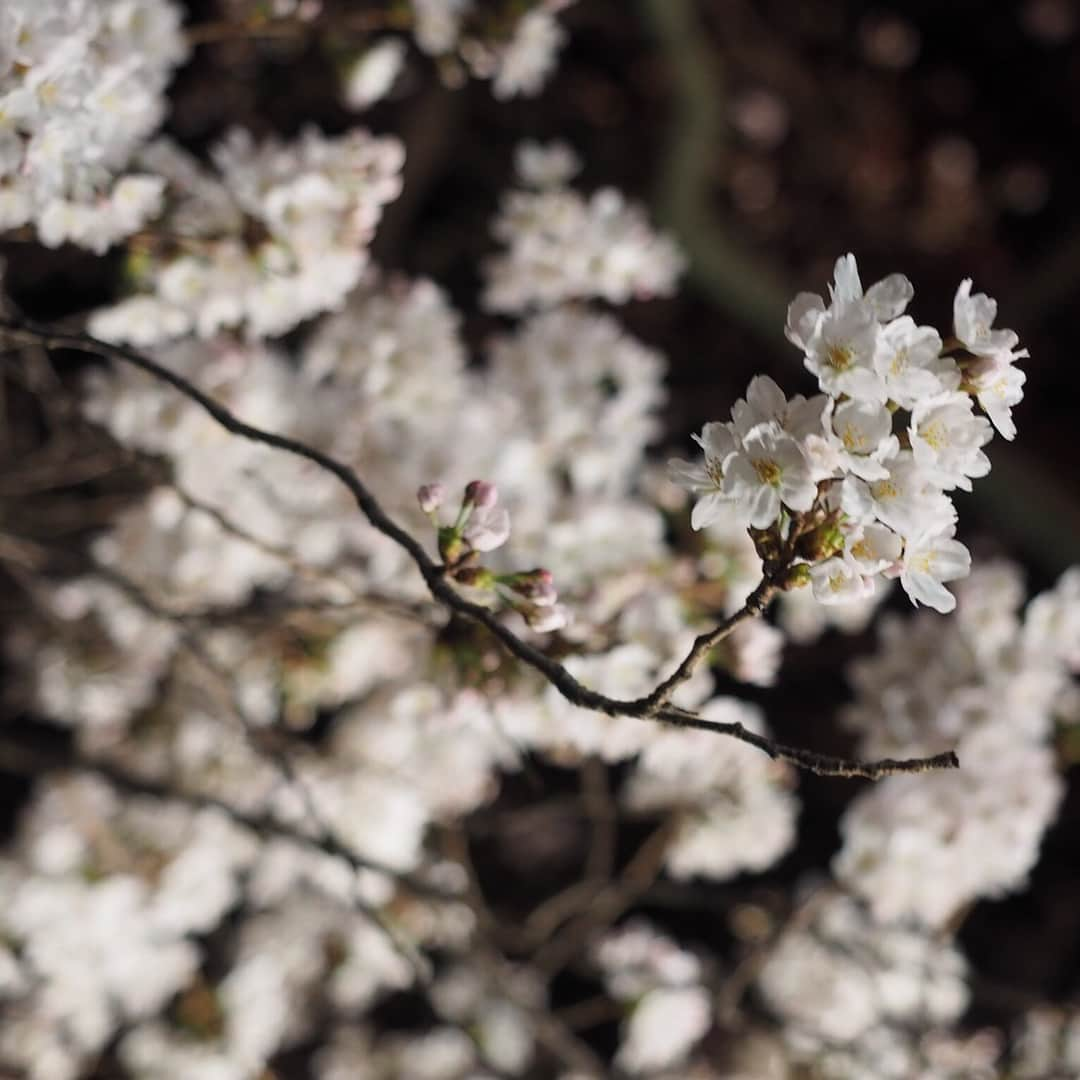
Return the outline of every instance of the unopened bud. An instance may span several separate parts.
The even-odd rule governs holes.
[[[433,514],[445,501],[446,493],[445,487],[441,483],[436,482],[423,485],[417,490],[417,497],[421,510],[426,514]]]
[[[482,589],[493,589],[496,581],[495,575],[484,567],[467,566],[453,572],[454,580],[467,587]]]
[[[780,583],[780,588],[785,591],[791,591],[805,587],[811,582],[811,569],[809,564],[801,563],[789,567],[785,573]]]
[[[452,526],[443,526],[438,531],[438,548],[440,556],[446,566],[452,566],[459,561],[466,551],[466,547],[458,530]]]
[[[479,509],[486,509],[495,506],[498,500],[498,492],[496,486],[492,483],[480,480],[476,480],[469,483],[465,489],[465,502]]]
[[[570,622],[570,611],[561,605],[556,604],[551,606],[531,606],[520,609],[525,618],[527,625],[533,630],[539,633],[546,633],[555,631],[563,628]]]
[[[796,546],[797,554],[814,564],[836,555],[844,549],[845,543],[844,535],[834,522],[828,522],[799,537]]]
[[[555,604],[557,600],[557,591],[554,585],[553,574],[548,570],[540,568],[531,571],[510,575],[502,580],[512,591],[527,599],[534,605],[541,607],[547,607]]]

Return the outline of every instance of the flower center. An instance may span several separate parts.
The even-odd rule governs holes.
[[[866,452],[868,441],[864,433],[860,431],[852,425],[849,424],[844,427],[841,437],[845,449],[850,452]]]
[[[908,349],[902,348],[895,353],[891,361],[889,370],[891,375],[895,377],[898,376],[908,368]]]
[[[780,483],[782,472],[781,467],[775,462],[769,459],[753,459],[753,468],[762,484],[775,487]]]
[[[928,425],[919,431],[920,438],[935,451],[939,451],[948,445],[946,433],[943,427],[940,423],[935,422]]]
[[[934,553],[930,552],[916,556],[910,560],[909,568],[914,571],[920,573],[931,573],[934,561]]]
[[[890,479],[886,479],[872,485],[872,492],[875,499],[879,501],[883,501],[896,498],[899,493],[895,484]]]
[[[851,368],[853,364],[853,350],[849,347],[835,344],[828,347],[826,355],[826,360],[828,364],[834,371],[843,372]]]

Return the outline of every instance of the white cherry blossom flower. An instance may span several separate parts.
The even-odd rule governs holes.
[[[873,361],[881,328],[869,305],[859,302],[836,304],[822,315],[805,351],[805,366],[818,377],[820,388],[830,396],[838,397],[842,394],[872,403],[884,404],[888,397],[884,382],[874,369]]]
[[[1027,356],[1026,349],[1014,354],[1015,347],[1018,343],[1018,336],[1014,331],[1006,329],[993,330],[992,326],[997,314],[997,301],[983,293],[971,294],[972,279],[966,278],[961,282],[954,299],[954,327],[956,336],[968,350],[978,356]]]
[[[555,67],[558,52],[566,40],[567,34],[549,11],[537,8],[524,15],[516,25],[512,37],[499,54],[492,87],[495,99],[504,100],[518,95],[533,96],[539,92]]]
[[[967,491],[972,489],[971,478],[985,476],[990,470],[990,461],[980,448],[992,439],[992,427],[986,419],[973,415],[971,398],[963,392],[947,392],[918,402],[912,412],[909,436],[916,463],[938,484],[947,490],[958,487]]]
[[[402,69],[406,53],[405,40],[399,37],[387,37],[362,54],[353,64],[347,74],[343,91],[344,103],[348,108],[359,111],[368,107],[386,96],[392,88]]]
[[[775,381],[766,375],[757,375],[750,381],[745,399],[738,399],[732,409],[732,430],[741,440],[760,424],[773,422],[801,443],[809,437],[825,435],[826,430],[824,419],[830,398],[822,394],[809,399],[797,394],[789,400]]]
[[[956,520],[956,511],[948,497],[937,488],[915,460],[911,451],[902,451],[890,463],[888,477],[868,482],[850,476],[845,478],[841,490],[841,503],[844,513],[855,522],[865,523],[877,519],[903,536],[908,536],[927,531],[939,531]]]
[[[880,480],[890,475],[888,469],[883,463],[899,453],[899,440],[892,433],[892,415],[884,404],[876,404],[850,399],[843,402],[832,411],[831,428],[841,447],[838,464],[845,471],[866,480]]]
[[[864,575],[875,575],[895,566],[900,561],[903,545],[902,538],[883,524],[870,523],[857,527],[845,540],[845,551]]]
[[[956,606],[956,598],[944,587],[943,583],[967,576],[970,572],[971,563],[970,554],[965,546],[954,538],[955,526],[944,531],[923,533],[906,541],[900,576],[901,584],[914,605],[923,604],[943,613],[951,612]]]
[[[874,360],[875,371],[883,378],[890,399],[903,408],[911,410],[919,400],[944,391],[957,389],[960,384],[960,373],[954,359],[941,356],[942,339],[933,327],[919,326],[909,316],[902,316],[884,325],[878,340]]]
[[[623,1040],[616,1057],[616,1064],[630,1073],[649,1073],[674,1066],[683,1061],[694,1044],[705,1034],[711,1023],[710,993],[702,986],[688,986],[674,987],[660,986],[647,992],[636,1004],[626,1025]]]
[[[980,405],[994,426],[1004,438],[1011,441],[1016,436],[1016,425],[1012,418],[1012,408],[1022,400],[1026,373],[1001,356],[980,358],[967,372],[966,383],[973,391]]]
[[[849,253],[838,258],[834,268],[834,283],[829,287],[833,304],[849,304],[863,300],[879,321],[884,323],[896,318],[902,314],[915,292],[911,283],[904,275],[894,274],[874,284],[864,294],[854,255]]]
[[[725,461],[723,469],[723,492],[735,505],[737,514],[744,517],[756,528],[768,528],[779,516],[782,504],[795,511],[807,511],[812,507],[818,491],[806,458],[797,442],[772,423],[757,425],[743,440],[741,447]]]
[[[739,445],[728,424],[712,422],[705,425],[701,435],[694,437],[704,452],[704,459],[701,465],[675,459],[669,462],[670,474],[675,483],[700,496],[691,512],[691,525],[694,530],[705,528],[731,509],[731,499],[724,492],[724,464],[737,452]]]
[[[847,603],[861,600],[872,594],[874,587],[872,579],[863,572],[858,563],[847,554],[832,557],[811,567],[811,585],[814,597],[821,603],[826,605]]]

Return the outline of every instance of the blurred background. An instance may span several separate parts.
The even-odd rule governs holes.
[[[959,504],[963,533],[977,560],[1006,554],[1025,565],[1033,592],[1080,559],[1080,372],[1074,339],[1080,307],[1080,6],[1065,0],[883,4],[826,0],[579,0],[559,16],[569,35],[556,72],[540,97],[496,103],[484,82],[448,86],[430,61],[415,56],[391,96],[358,118],[340,105],[340,65],[356,41],[311,35],[256,37],[208,31],[173,84],[167,130],[184,146],[201,153],[234,123],[255,133],[293,135],[310,123],[333,135],[357,123],[400,136],[407,145],[404,195],[389,208],[375,243],[375,260],[389,268],[432,277],[450,292],[475,353],[501,320],[479,311],[479,263],[496,248],[488,227],[512,174],[513,147],[523,138],[567,140],[586,163],[577,185],[588,190],[610,184],[643,201],[683,247],[691,264],[677,298],[629,305],[621,317],[632,332],[665,353],[671,366],[663,455],[688,452],[688,436],[706,421],[723,417],[754,373],[769,373],[790,392],[811,392],[814,383],[783,336],[785,306],[798,290],[825,292],[837,255],[855,252],[865,285],[898,270],[914,281],[916,321],[947,327],[955,288],[965,276],[1000,302],[998,325],[1014,328],[1031,352],[1016,444],[993,443],[993,473]],[[1080,966],[1080,795],[1074,766],[1068,797],[1026,894],[979,907],[965,923],[960,942],[979,970],[975,1021],[998,1021],[1036,999],[1060,1000],[1077,991]],[[37,547],[40,573],[76,570],[85,541],[150,480],[135,469],[99,479],[62,478],[43,491],[25,491],[9,478],[0,489],[0,513]],[[830,717],[849,695],[840,673],[847,659],[873,649],[873,632],[854,638],[833,632],[812,646],[789,647],[778,687],[738,692],[761,702],[779,738],[827,751],[846,748]],[[29,314],[49,320],[86,310],[114,296],[123,271],[120,259],[11,242],[2,244],[12,296]],[[766,908],[807,868],[824,866],[837,846],[836,819],[858,785],[801,776],[800,844],[751,890]],[[705,942],[726,935],[726,898],[748,888],[738,883],[654,888],[642,910]],[[513,844],[491,844],[474,853],[490,894],[509,902],[536,886]],[[25,449],[44,430],[9,387],[7,440]],[[224,26],[246,3],[194,0],[187,4],[190,25]],[[96,436],[72,419],[61,464],[82,457]],[[6,779],[1,806],[7,828],[28,788]],[[394,4],[328,3],[325,12],[376,11],[393,18]],[[4,617],[18,618],[21,594],[7,581]],[[508,782],[502,801],[527,798]]]

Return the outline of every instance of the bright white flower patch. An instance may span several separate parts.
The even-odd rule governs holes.
[[[956,911],[980,897],[1000,895],[1021,885],[1036,859],[1043,832],[1056,814],[1063,786],[1045,737],[1053,730],[1053,707],[1068,679],[1067,657],[1057,650],[1058,634],[1046,635],[1050,613],[1057,609],[1068,588],[1068,574],[1055,589],[1032,600],[1022,621],[1017,611],[1024,594],[1018,571],[1006,563],[982,567],[959,587],[958,614],[948,622],[922,614],[913,625],[897,619],[884,620],[878,654],[856,662],[851,673],[858,697],[844,719],[861,736],[859,754],[903,757],[955,748],[962,765],[960,772],[889,778],[858,795],[840,824],[845,842],[833,865],[837,877],[867,900],[878,919],[891,921],[914,917],[931,926],[942,926]],[[953,597],[932,579],[912,583],[943,599]],[[955,543],[945,538],[930,543],[938,548]],[[966,555],[958,544],[953,556],[959,561]]]
[[[173,70],[186,56],[179,6],[168,0],[95,0],[94,4],[62,0],[6,0],[0,11],[0,232],[29,223],[36,227],[41,242],[53,248],[67,241],[100,252],[134,232],[161,210],[163,182],[159,176],[128,172],[134,153],[161,121],[164,113],[164,90]]]
[[[576,299],[601,298],[616,304],[635,298],[669,295],[685,263],[671,239],[652,230],[642,210],[611,187],[599,190],[587,199],[555,178],[568,176],[567,169],[537,169],[535,147],[519,156],[518,167],[522,182],[535,189],[513,190],[507,196],[493,229],[496,238],[509,246],[507,252],[490,260],[485,274],[488,282],[484,302],[491,311],[520,312]]]
[[[921,1037],[952,1024],[964,1012],[969,996],[964,958],[956,949],[922,930],[905,927],[886,928],[874,923],[865,908],[842,894],[826,897],[811,919],[789,929],[771,951],[757,981],[766,1006],[783,1021],[783,1033],[792,1061],[829,1069],[821,1075],[851,1080],[873,1077],[894,1080],[929,1074],[918,1072]]]
[[[703,464],[672,461],[671,478],[696,496],[690,524],[697,530],[727,515],[758,530],[773,530],[772,550],[807,531],[820,538],[789,551],[808,564],[815,599],[828,604],[863,601],[873,595],[876,575],[898,576],[912,601],[949,612],[955,602],[943,583],[965,576],[971,567],[968,552],[955,538],[956,511],[947,492],[972,489],[972,480],[988,474],[991,462],[982,449],[993,436],[992,424],[1012,438],[1011,406],[1019,400],[1024,376],[1011,365],[1020,356],[1013,332],[989,330],[997,306],[984,295],[970,296],[970,280],[961,285],[954,305],[958,340],[974,357],[945,349],[940,334],[903,314],[914,292],[904,276],[892,275],[863,292],[853,255],[837,260],[828,306],[818,294],[800,293],[789,307],[786,336],[803,351],[806,368],[816,376],[823,395],[788,400],[772,380],[758,376],[732,410],[731,422],[707,424],[697,440],[705,452]],[[975,402],[991,419],[975,413]]]
[[[602,972],[609,991],[615,998],[627,1002],[630,1007],[616,1061],[623,1069],[635,1074],[675,1067],[684,1061],[693,1047],[711,1026],[712,1014],[710,995],[703,983],[700,960],[639,919],[607,935],[594,949],[594,960]]]
[[[93,316],[91,331],[110,340],[157,343],[188,332],[207,339],[224,329],[242,329],[249,340],[279,336],[313,315],[340,308],[368,264],[367,248],[385,205],[399,195],[404,151],[396,137],[375,137],[360,128],[334,139],[311,128],[290,145],[272,139],[258,146],[247,132],[234,130],[212,152],[219,176],[211,175],[171,143],[160,142],[149,148],[139,161],[168,181],[171,206],[163,224],[167,233],[184,239],[174,247],[163,241],[135,266],[139,293]]]

